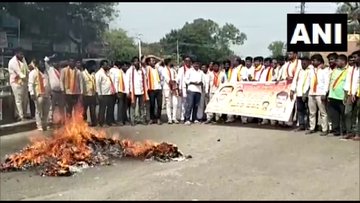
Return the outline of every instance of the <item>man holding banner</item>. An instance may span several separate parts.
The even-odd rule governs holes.
[[[214,62],[212,66],[213,69],[214,70],[209,73],[210,80],[209,85],[209,101],[212,99],[215,93],[219,87],[223,80],[224,82],[226,77],[226,76],[224,72],[223,71],[219,71],[219,64],[218,62]],[[207,113],[207,121],[204,123],[207,124],[211,123],[212,120],[214,116],[214,113]],[[220,114],[215,114],[215,121],[218,121],[220,118]],[[207,87],[206,88],[207,90]]]
[[[226,83],[227,82],[234,84],[237,82],[238,82],[238,72],[240,68],[241,70],[241,58],[239,57],[237,57],[234,62],[232,68],[231,65],[231,61],[229,60],[224,61],[225,74],[226,78],[225,76]],[[235,120],[234,115],[227,115],[227,120],[224,122],[229,123],[236,121]]]
[[[291,100],[293,100],[294,96],[295,95],[296,95],[296,99],[297,115],[299,124],[299,128],[295,130],[298,131],[302,131],[306,130],[307,126],[307,112],[308,90],[310,89],[306,88],[310,85],[308,85],[309,79],[308,81],[310,70],[310,65],[311,61],[308,57],[304,57],[301,62],[302,62],[302,69],[298,70],[295,74],[294,79],[292,82],[290,96]]]

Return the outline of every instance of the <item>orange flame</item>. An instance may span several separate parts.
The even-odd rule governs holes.
[[[135,142],[127,139],[121,140],[115,135],[111,138],[107,138],[104,131],[99,131],[89,127],[87,123],[82,116],[83,109],[80,105],[76,105],[73,116],[70,118],[66,118],[64,124],[61,128],[55,130],[52,137],[40,136],[35,136],[30,138],[31,144],[18,153],[12,154],[7,158],[5,163],[1,165],[0,169],[23,169],[30,166],[36,166],[43,165],[49,162],[49,160],[54,160],[49,164],[56,164],[52,166],[57,170],[64,170],[69,169],[69,167],[78,163],[96,164],[93,161],[98,159],[93,153],[93,148],[89,145],[90,143],[104,145],[107,143],[111,143],[116,144],[121,147],[122,151],[125,156],[136,157],[142,157],[147,158],[157,150],[158,151],[162,149],[162,153],[172,152],[171,145],[164,143],[160,144],[147,140],[143,142]],[[158,146],[165,146],[161,144],[165,144],[167,146],[157,149]]]

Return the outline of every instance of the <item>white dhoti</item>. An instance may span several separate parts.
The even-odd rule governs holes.
[[[165,89],[164,92],[165,101],[167,117],[168,117],[168,121],[173,121],[177,120],[178,104],[178,96],[177,96],[170,91]]]
[[[214,115],[214,113],[206,113],[207,117],[208,122],[209,121],[213,119]],[[218,121],[220,119],[221,115],[222,114],[215,114],[215,120]],[[214,93],[210,93],[209,98],[209,102],[211,100],[214,95]]]
[[[41,97],[37,97],[34,102],[35,103],[36,111],[36,115],[35,115],[37,127],[46,130],[48,125],[48,119],[50,107],[50,99],[49,97],[45,97],[39,96]]]
[[[184,114],[185,116],[186,102],[186,96],[182,95],[184,96],[178,96],[178,111],[181,122],[182,121],[186,120],[185,119]]]
[[[27,84],[21,85],[15,84],[11,84],[11,87],[14,95],[16,107],[16,112],[20,119],[24,119],[26,117],[28,110],[28,105],[29,101],[28,94],[28,89]]]

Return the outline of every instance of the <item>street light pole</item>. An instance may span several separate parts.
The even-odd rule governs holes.
[[[139,60],[141,60],[142,55],[141,44],[141,40],[140,36],[142,36],[142,34],[137,34],[136,38],[138,39],[138,43],[139,55]]]
[[[177,39],[177,64],[178,66],[180,62],[179,61],[179,43]]]

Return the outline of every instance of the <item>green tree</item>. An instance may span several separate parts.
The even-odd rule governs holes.
[[[341,3],[338,3],[337,13],[343,13],[348,15],[348,34],[352,34],[357,33],[355,34],[360,34],[360,3],[358,2],[345,2]]]
[[[115,3],[104,3],[82,2],[53,2],[49,3],[37,2],[4,2],[0,2],[0,10],[20,19],[21,25],[21,31],[22,35],[27,35],[33,38],[46,39],[57,42],[69,39],[78,45],[79,53],[82,53],[84,49],[89,43],[101,39],[102,33],[108,29],[108,24],[117,13],[114,7]],[[29,28],[38,27],[39,31],[35,34],[31,33]]]
[[[234,53],[230,50],[230,45],[242,45],[246,39],[246,35],[233,25],[228,23],[221,27],[215,22],[211,20],[206,20],[201,18],[197,19],[190,23],[188,22],[180,29],[172,30],[161,39],[160,43],[163,48],[165,53],[169,55],[176,55],[177,49],[177,42],[179,46],[179,55],[187,55],[194,56],[201,62],[208,62],[212,60],[223,60]]]
[[[128,36],[126,32],[122,29],[117,29],[115,30],[109,31],[104,33],[103,38],[103,39],[107,45],[106,52],[107,56],[110,60],[131,61],[132,57],[137,56],[138,54],[137,46],[135,44],[134,39]]]
[[[270,44],[269,44],[268,48],[272,53],[272,57],[275,57],[283,55],[283,51],[285,47],[285,42],[281,41],[275,41]]]

